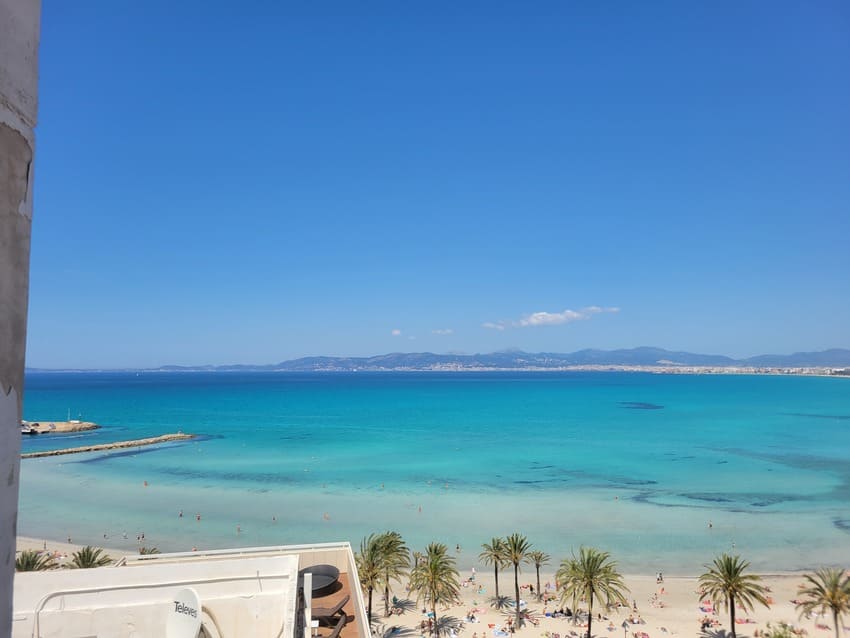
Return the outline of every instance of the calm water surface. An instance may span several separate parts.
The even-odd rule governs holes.
[[[46,421],[78,417],[104,425],[96,432],[24,438],[24,452],[136,438],[181,430],[201,435],[194,441],[146,448],[22,461],[20,534],[133,549],[142,530],[148,543],[164,550],[343,540],[356,544],[370,532],[395,528],[416,548],[434,540],[461,546],[460,566],[471,567],[483,541],[517,531],[558,560],[585,543],[612,551],[625,569],[693,574],[718,551],[736,550],[762,569],[799,569],[822,563],[845,563],[850,553],[850,379],[762,376],[691,376],[586,372],[578,373],[387,373],[383,374],[195,373],[57,373],[28,375],[24,410],[26,419]]]

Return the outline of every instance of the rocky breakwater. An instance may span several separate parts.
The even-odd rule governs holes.
[[[193,439],[196,435],[181,433],[173,433],[154,437],[100,444],[91,445],[55,450],[34,452],[22,454],[20,458],[34,458],[110,450],[145,446],[174,441],[181,441]]]

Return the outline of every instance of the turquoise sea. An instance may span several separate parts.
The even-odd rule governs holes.
[[[133,550],[142,531],[147,545],[169,550],[346,540],[356,545],[370,532],[397,529],[414,549],[435,539],[460,548],[459,566],[473,565],[483,541],[517,531],[558,560],[585,543],[611,551],[626,571],[694,574],[718,552],[735,550],[763,571],[803,569],[822,564],[845,564],[850,556],[850,379],[779,376],[695,376],[633,373],[39,373],[26,376],[25,419],[44,421],[80,418],[104,425],[90,433],[25,437],[24,451],[145,437],[180,430],[200,435],[197,440],[144,448],[22,461],[19,534]]]

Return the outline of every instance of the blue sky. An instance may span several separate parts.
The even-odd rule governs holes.
[[[44,0],[27,365],[35,367],[106,367],[274,361],[305,355],[367,355],[395,351],[486,352],[509,348],[550,352],[645,345],[742,356],[850,346],[850,6],[846,2],[352,3],[70,2]]]

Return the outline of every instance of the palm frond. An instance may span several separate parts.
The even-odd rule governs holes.
[[[16,559],[15,564],[15,568],[17,572],[30,571],[41,571],[53,569],[57,566],[53,557],[48,554],[44,554],[34,550],[24,550]]]

